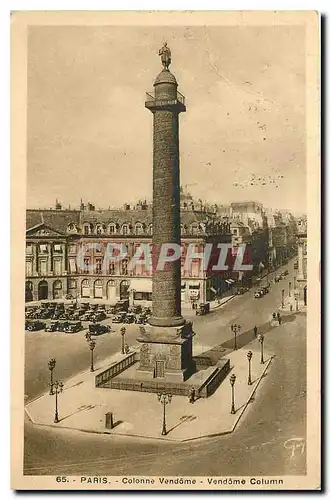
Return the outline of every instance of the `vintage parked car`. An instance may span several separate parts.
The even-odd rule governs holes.
[[[130,307],[129,310],[130,313],[139,314],[142,312],[142,308],[141,305],[134,305]]]
[[[45,328],[45,323],[38,321],[26,321],[25,324],[25,329],[29,331],[36,331],[41,330]]]
[[[204,315],[209,313],[210,311],[210,304],[208,303],[201,303],[196,310],[196,315]]]
[[[282,276],[283,275],[279,274],[275,276],[274,281],[277,282],[278,282],[282,280]]]
[[[264,290],[262,289],[260,289],[256,291],[254,295],[254,298],[260,298],[264,296],[265,294]]]
[[[112,320],[113,323],[123,323],[127,313],[125,312],[119,312],[121,313],[116,314]]]
[[[25,318],[30,319],[34,318],[36,310],[38,309],[34,306],[35,307],[30,307],[26,309],[25,314]]]
[[[64,332],[66,327],[70,324],[66,321],[62,322],[64,321],[59,321],[57,324],[56,331],[60,332]]]
[[[69,323],[64,327],[63,331],[66,333],[74,333],[79,331],[82,329],[82,325],[80,321],[78,321],[73,323]]]
[[[85,312],[81,317],[81,320],[84,321],[91,321],[93,319],[94,313],[91,311],[87,311],[89,312]]]
[[[89,333],[92,335],[101,335],[103,334],[111,331],[111,327],[108,325],[104,325],[96,323],[97,324],[90,324],[89,327]]]
[[[45,327],[45,332],[53,332],[57,331],[57,327],[58,323],[57,321],[49,323]]]
[[[92,320],[96,322],[102,321],[103,320],[107,317],[105,312],[103,311],[97,311],[93,313],[93,317]]]
[[[249,288],[246,286],[240,286],[239,288],[238,286],[236,293],[237,295],[241,295],[247,292],[248,290],[249,292]]]
[[[128,323],[126,324],[133,323],[135,322],[135,315],[131,313],[127,313],[123,320],[123,323]]]
[[[287,276],[289,273],[287,269],[282,273],[284,275],[282,276]]]

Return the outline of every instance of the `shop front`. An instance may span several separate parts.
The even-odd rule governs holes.
[[[152,278],[134,278],[130,280],[129,297],[130,305],[140,305],[144,306],[151,307],[152,301]]]

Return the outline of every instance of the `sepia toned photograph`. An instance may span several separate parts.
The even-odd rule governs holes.
[[[11,17],[12,72],[12,269],[12,488],[20,490],[275,490],[320,490],[320,216],[319,15],[315,12],[239,12],[15,12]]]

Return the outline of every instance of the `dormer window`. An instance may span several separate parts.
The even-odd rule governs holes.
[[[153,224],[150,224],[149,227],[149,234],[152,235],[153,233]]]
[[[97,224],[95,230],[95,234],[100,235],[102,235],[104,231],[103,225],[101,224]]]
[[[128,235],[129,233],[129,225],[127,224],[123,224],[122,227],[121,234],[124,235]]]
[[[108,233],[111,234],[111,235],[116,233],[116,224],[114,223],[110,223],[108,226]]]
[[[138,235],[142,235],[144,231],[143,224],[141,223],[136,223],[135,228],[135,234]]]
[[[83,231],[85,236],[86,235],[90,234],[90,225],[87,223],[86,222],[83,226]]]
[[[198,224],[192,224],[191,227],[191,234],[195,235],[198,234],[199,230]]]
[[[71,222],[72,223],[69,223],[67,228],[68,232],[75,233],[77,233],[77,228],[75,224]]]

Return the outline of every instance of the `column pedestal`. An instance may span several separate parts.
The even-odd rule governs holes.
[[[137,372],[142,380],[156,380],[178,383],[184,382],[194,373],[196,368],[193,360],[192,349],[192,336],[193,338],[192,323],[189,322],[179,327],[161,327],[147,326],[141,328],[141,336],[137,339],[140,344],[140,363]]]

